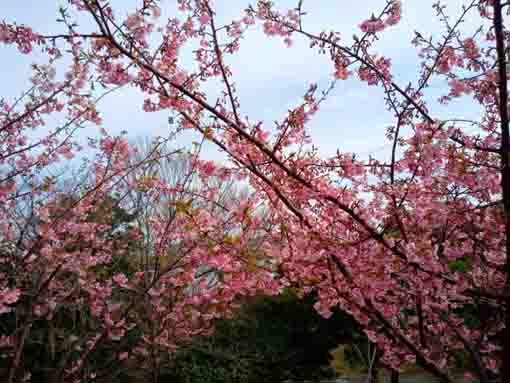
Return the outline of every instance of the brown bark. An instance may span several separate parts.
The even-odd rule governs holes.
[[[391,370],[391,383],[399,383],[399,372],[395,370]]]
[[[501,161],[501,183],[503,198],[505,220],[506,260],[505,268],[506,276],[506,282],[504,288],[503,295],[510,296],[510,160],[510,136],[508,106],[508,96],[506,67],[507,61],[505,50],[505,42],[501,0],[495,0],[493,5],[494,11],[494,29],[496,38],[497,58],[498,73],[499,77],[498,84],[498,95],[499,113],[501,128],[501,145],[500,149]],[[508,315],[509,307],[508,302],[505,302],[506,309],[505,322],[505,328],[503,334],[503,353],[501,363],[501,370],[502,382],[510,382],[510,315]]]

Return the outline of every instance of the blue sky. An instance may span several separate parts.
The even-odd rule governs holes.
[[[317,50],[308,49],[308,42],[303,39],[296,40],[292,48],[286,49],[279,39],[267,39],[258,28],[254,28],[247,36],[238,55],[229,59],[240,98],[242,114],[249,116],[251,120],[263,120],[268,124],[284,115],[287,110],[298,102],[312,81],[325,87],[332,78],[333,67],[327,55],[319,55]],[[380,90],[354,80],[338,82],[330,98],[324,103],[321,111],[309,126],[315,144],[324,155],[333,154],[336,150],[357,152],[366,158],[370,153],[381,159],[387,158],[389,143],[384,139],[385,127],[392,123],[391,116],[385,110]],[[403,19],[401,23],[383,33],[376,49],[392,58],[394,75],[398,82],[403,84],[416,79],[419,68],[416,51],[409,43],[415,30],[439,37],[442,31],[440,24],[434,16],[432,5],[436,0],[403,0]],[[105,128],[113,132],[128,131],[130,136],[165,135],[167,127],[166,113],[150,114],[144,113],[141,108],[143,99],[138,91],[133,89],[125,89],[112,95],[100,103]],[[360,32],[356,25],[384,6],[385,0],[346,1],[330,0],[305,0],[304,5],[308,15],[305,20],[305,28],[315,33],[325,30],[341,31],[344,41],[349,42],[353,33]],[[58,0],[2,0],[0,4],[0,13],[6,21],[30,25],[37,31],[43,33],[54,33],[60,26],[56,23]],[[3,85],[0,97],[12,98],[18,96],[28,85],[27,79],[30,72],[30,63],[39,58],[22,56],[11,47],[0,46],[0,80]],[[218,22],[239,17],[245,7],[252,2],[243,0],[215,0]],[[441,118],[455,116],[476,117],[476,108],[466,109],[466,102],[457,102],[446,108],[437,106],[432,109],[433,115]],[[136,4],[137,0],[112,0],[113,5],[125,13]],[[163,16],[171,16],[175,11],[175,0],[162,0]],[[448,7],[453,15],[459,12],[463,0],[448,0]],[[219,159],[223,157],[212,147],[207,147],[204,154],[207,158]],[[290,8],[296,5],[296,0],[278,0],[274,3],[283,8]],[[177,145],[186,145],[196,137],[185,135],[178,139]],[[208,86],[208,93],[212,101],[218,92],[218,87]],[[433,86],[426,96],[430,100],[437,98],[437,90]],[[471,30],[474,24],[468,21],[464,27]],[[191,65],[191,60],[184,58],[183,63]],[[82,20],[83,25],[91,25],[89,20]],[[95,135],[92,131],[84,133]]]

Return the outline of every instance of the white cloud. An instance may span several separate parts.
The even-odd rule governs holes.
[[[308,48],[307,40],[298,38],[292,48],[286,49],[279,39],[267,39],[259,29],[248,32],[239,54],[227,59],[232,68],[244,112],[253,120],[264,120],[269,123],[274,119],[282,116],[288,108],[298,102],[310,82],[325,83],[333,70],[327,55],[319,55],[317,50]],[[391,115],[385,110],[380,91],[356,82],[348,81],[339,83],[320,113],[310,126],[315,142],[325,154],[333,154],[337,148],[348,151],[364,151],[383,146],[384,127],[391,122]],[[403,0],[403,19],[400,24],[383,33],[374,50],[392,57],[396,79],[402,83],[415,79],[419,69],[415,48],[409,44],[415,29],[439,35],[441,25],[434,16],[432,5],[436,0]],[[385,0],[346,1],[330,0],[303,1],[308,14],[305,20],[305,27],[315,33],[332,30],[340,31],[345,42],[351,41],[352,33],[360,33],[357,24],[384,6]],[[102,103],[106,128],[116,131],[127,130],[134,136],[150,134],[155,135],[165,134],[168,128],[165,114],[147,115],[141,109],[142,99],[139,92],[131,89],[114,95]],[[57,4],[38,0],[1,1],[0,12],[6,20],[32,25],[37,31],[50,32],[59,27],[55,23]],[[0,47],[3,59],[0,63],[0,79],[6,96],[12,97],[17,95],[28,85],[26,80],[31,58],[17,56],[11,48]],[[215,0],[219,23],[239,17],[249,2],[238,0]],[[163,17],[175,14],[176,1],[163,0]],[[126,14],[129,7],[139,3],[135,0],[114,0],[112,5],[124,7],[120,14]],[[278,0],[277,5],[283,8],[293,8],[298,1]],[[461,0],[448,0],[448,8],[460,10]],[[207,156],[221,158],[214,150],[208,149]],[[208,93],[214,97],[219,91],[210,86]],[[187,135],[179,143],[194,139]],[[466,29],[473,25],[472,21],[466,23]]]

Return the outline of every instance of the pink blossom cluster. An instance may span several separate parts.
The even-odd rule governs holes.
[[[34,43],[40,43],[40,36],[32,31],[31,27],[13,25],[2,22],[0,25],[0,42],[6,44],[16,44],[20,52],[26,54],[30,53],[32,51]]]
[[[179,0],[179,16],[157,29],[151,16],[160,14],[154,2],[113,23],[113,10],[74,0],[71,5],[99,20],[95,34],[79,37],[79,26],[70,28],[68,36],[43,39],[28,28],[1,23],[0,42],[19,45],[21,53],[30,53],[34,43],[53,45],[70,63],[61,83],[56,67],[35,65],[30,89],[21,100],[0,100],[0,232],[1,236],[0,313],[2,319],[16,317],[15,325],[0,340],[15,371],[24,367],[13,355],[22,353],[34,319],[50,324],[61,312],[89,311],[95,326],[69,343],[77,349],[63,367],[65,381],[85,381],[102,371],[90,371],[90,360],[103,344],[111,345],[123,367],[135,361],[143,366],[156,353],[167,355],[199,334],[211,334],[214,319],[233,315],[240,296],[275,294],[290,286],[300,294],[317,292],[316,310],[326,318],[337,307],[352,315],[364,328],[366,336],[383,352],[382,361],[393,368],[416,361],[442,381],[451,381],[448,371],[460,353],[470,356],[481,379],[501,369],[499,335],[504,328],[501,294],[508,278],[505,271],[508,218],[501,200],[506,197],[503,134],[505,92],[501,92],[501,50],[510,40],[498,22],[498,0],[479,4],[484,9],[479,23],[494,23],[491,32],[464,38],[460,30],[445,34],[442,40],[417,38],[413,41],[420,49],[421,71],[416,81],[401,85],[391,72],[392,58],[376,52],[375,34],[401,20],[401,2],[391,0],[378,18],[367,19],[359,27],[368,34],[348,45],[334,32],[311,33],[302,29],[303,10],[277,11],[270,2],[263,2],[224,29],[211,30],[217,20],[211,3]],[[289,47],[296,33],[310,40],[310,46],[332,57],[336,79],[346,79],[356,72],[360,81],[380,87],[392,126],[387,129],[389,153],[386,159],[365,158],[340,150],[346,127],[342,121],[330,121],[331,135],[340,149],[326,157],[313,144],[313,121],[333,90],[311,83],[300,101],[271,126],[243,115],[228,55],[238,52],[246,30],[259,19],[267,36],[280,36]],[[197,156],[202,143],[195,143],[184,178],[172,184],[153,168],[162,160],[158,149],[141,159],[123,135],[112,135],[103,127],[93,86],[132,85],[142,94],[140,109],[146,112],[170,111],[176,130],[192,129],[229,156],[230,167]],[[427,95],[437,82],[443,103],[467,96],[479,106],[478,114],[441,121]],[[138,222],[113,229],[105,210],[117,208],[133,214],[151,205]],[[220,184],[233,179],[248,182],[251,194],[225,202]],[[49,170],[75,160],[84,176],[65,180]],[[87,145],[79,144],[74,132],[92,122],[100,126],[99,133],[88,138]],[[498,314],[488,320],[477,313],[480,323],[466,319],[466,309],[484,311],[482,303]],[[187,43],[197,48],[190,67],[181,59]],[[156,30],[162,43],[153,50],[146,42]],[[207,98],[210,80],[222,87],[213,98]],[[120,257],[133,269],[112,271]],[[20,228],[19,207],[32,207]],[[123,340],[134,333],[139,334],[128,349]],[[63,115],[63,124],[49,127],[53,119]],[[102,23],[122,31],[109,33]],[[57,54],[42,50],[53,60]]]
[[[372,34],[383,31],[386,27],[397,25],[401,18],[401,4],[400,0],[393,0],[389,8],[381,18],[377,18],[374,16],[362,22],[359,27],[363,32]]]

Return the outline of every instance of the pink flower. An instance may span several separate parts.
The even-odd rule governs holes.
[[[69,160],[73,158],[74,156],[74,154],[70,145],[64,145],[57,149],[57,153],[61,154],[63,157]]]
[[[448,82],[451,88],[450,95],[453,97],[459,97],[463,95],[464,94],[469,93],[472,91],[466,86],[466,82],[458,79],[454,79]]]
[[[117,274],[112,278],[115,283],[124,288],[127,288],[128,279],[127,278],[124,274],[118,273],[120,274]]]
[[[210,21],[210,16],[206,14],[202,14],[199,19],[200,24],[203,25],[207,25]]]
[[[338,79],[344,80],[348,79],[348,78],[351,73],[351,72],[348,71],[346,65],[340,60],[336,60],[335,65],[335,77]]]
[[[40,41],[40,36],[33,32],[31,28],[29,27],[13,25],[9,25],[4,22],[0,24],[0,42],[7,44],[11,44],[16,43],[19,51],[25,54],[31,53],[32,49],[32,44]]]
[[[202,164],[202,168],[203,174],[205,174],[207,176],[212,176],[214,173],[216,169],[216,167],[213,161],[207,161]]]
[[[251,25],[255,24],[255,20],[253,16],[249,15],[244,17],[243,16],[242,22],[247,25]]]
[[[443,51],[441,56],[439,57],[437,67],[437,71],[440,73],[446,73],[450,71],[453,65],[459,65],[461,60],[456,56],[455,52],[452,47],[448,47],[443,50]]]
[[[21,293],[19,289],[15,288],[13,289],[5,289],[0,295],[1,302],[5,304],[12,304],[16,302],[18,300]]]
[[[375,85],[377,84],[379,79],[378,78],[377,73],[365,67],[361,67],[358,71],[358,75],[359,77],[362,81],[366,81],[369,85]]]
[[[385,23],[388,26],[392,26],[396,24],[400,21],[401,17],[401,4],[400,0],[394,0],[392,5],[389,11],[388,17],[386,18]]]
[[[480,51],[474,40],[471,38],[467,38],[469,39],[464,40],[463,44],[464,48],[464,51],[467,58],[474,60],[480,57]]]
[[[327,319],[333,315],[333,313],[330,309],[329,305],[323,302],[319,301],[314,304],[314,306],[315,310],[322,316]]]
[[[362,22],[359,27],[363,32],[368,33],[375,33],[384,30],[385,26],[384,22],[382,20],[378,19],[370,19]]]
[[[11,311],[11,307],[6,306],[14,303],[18,300],[21,293],[19,289],[13,289],[5,288],[0,294],[0,314],[6,313]]]
[[[277,22],[267,21],[263,24],[264,32],[265,34],[269,36],[283,36],[288,35],[288,31],[287,33],[283,28],[283,26],[279,23]]]

